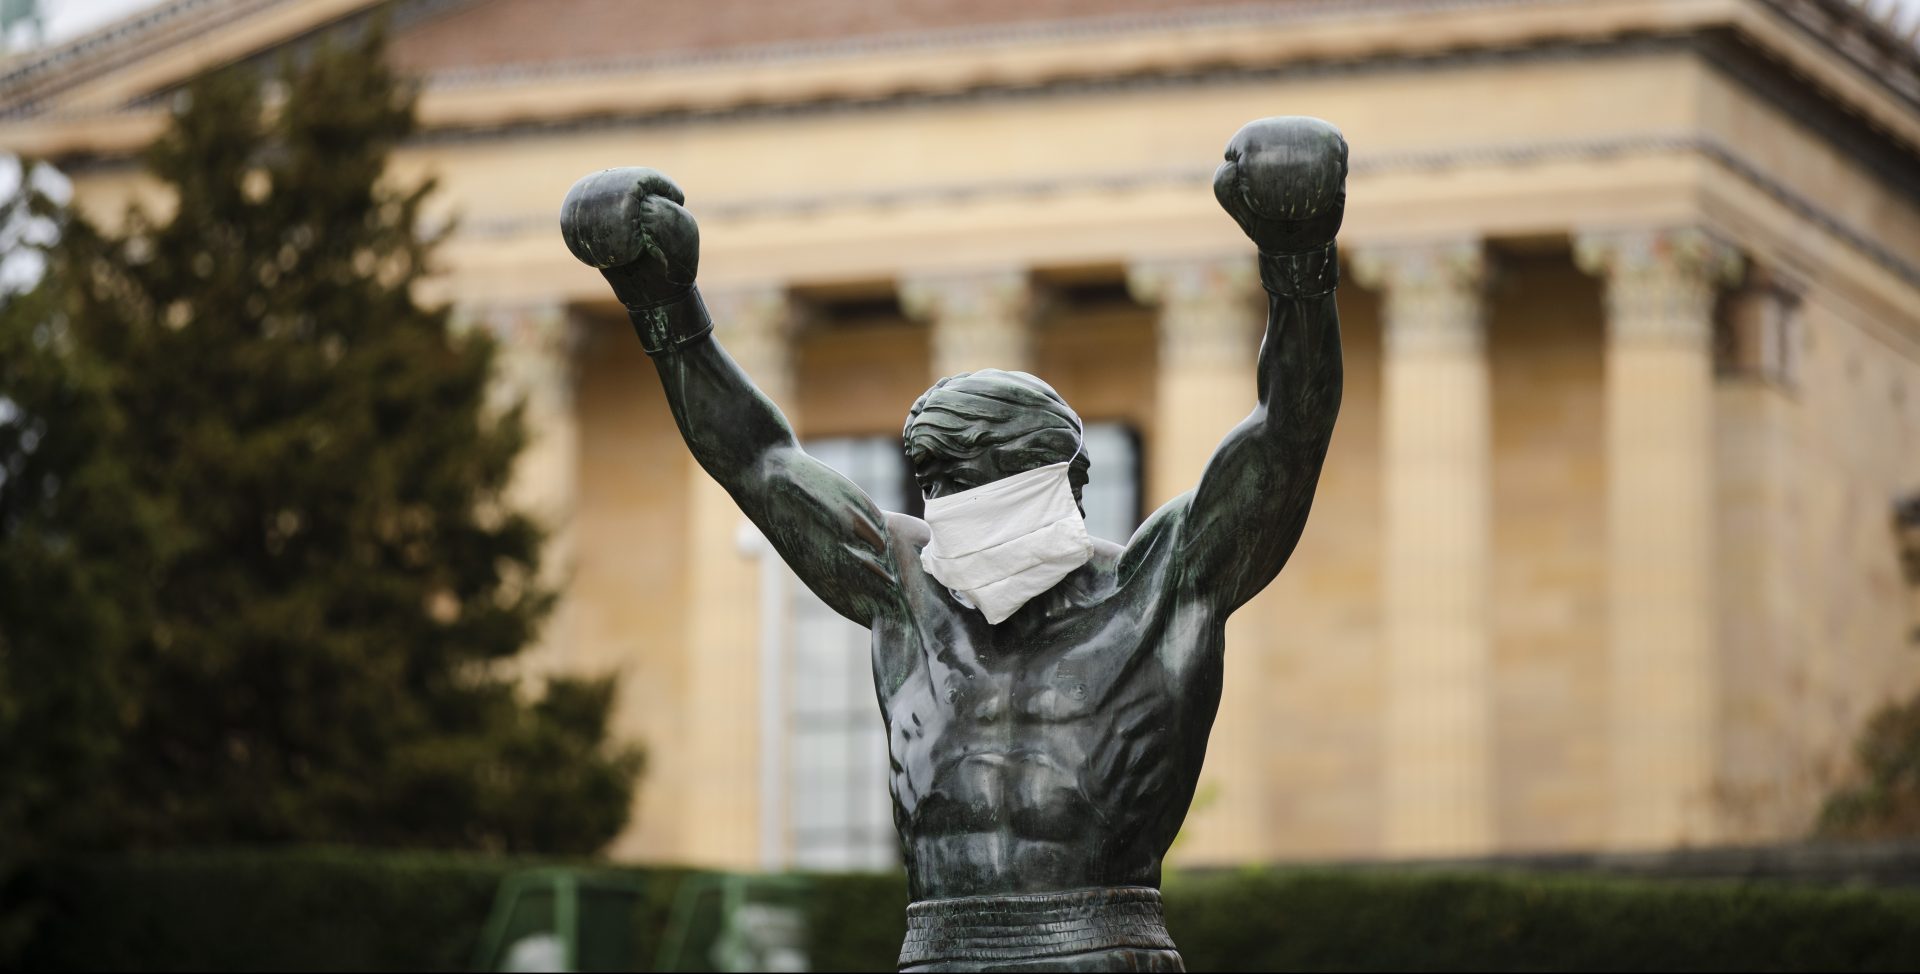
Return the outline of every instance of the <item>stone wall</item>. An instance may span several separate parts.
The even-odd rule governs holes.
[[[1804,834],[1826,794],[1851,773],[1852,746],[1872,710],[1920,686],[1920,647],[1909,638],[1913,622],[1892,525],[1894,502],[1920,485],[1920,350],[1818,285],[1809,288],[1794,314],[1799,322],[1791,338],[1797,358],[1785,377],[1741,376],[1722,380],[1718,393],[1721,528],[1722,746],[1717,794],[1733,840]]]

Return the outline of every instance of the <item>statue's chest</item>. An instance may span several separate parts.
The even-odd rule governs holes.
[[[989,731],[996,728],[1035,725],[1068,725],[1094,723],[1107,685],[1093,667],[1065,660],[1040,664],[999,667],[972,665],[937,665],[930,668],[930,685],[934,690],[934,705],[948,712],[950,725]]]
[[[939,599],[921,603],[917,617],[897,630],[876,630],[876,649],[895,772],[896,796],[910,812],[923,796],[985,795],[1004,785],[1011,795],[1094,790],[1106,771],[1143,760],[1160,751],[1178,725],[1181,695],[1160,651],[1164,631],[1149,599],[1123,597],[1062,608],[1058,615],[1030,616],[1025,625],[986,626],[977,614]]]
[[[896,757],[912,755],[933,761],[990,752],[1012,755],[1045,751],[1069,762],[1143,720],[1168,719],[1177,697],[1151,649],[1133,640],[1124,641],[1108,637],[1014,651],[996,651],[999,647],[962,644],[922,658],[922,665],[887,700],[888,721],[893,732]]]
[[[990,631],[978,626],[952,627],[940,633],[945,642],[921,658],[931,691],[956,721],[987,727],[1006,725],[1073,724],[1088,722],[1135,692],[1151,690],[1153,662],[1148,633],[1127,621],[1125,614],[1095,610],[1026,631],[1003,627]]]

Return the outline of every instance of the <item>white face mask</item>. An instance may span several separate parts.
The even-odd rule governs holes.
[[[1091,558],[1092,543],[1071,492],[1068,461],[1030,470],[926,503],[925,518],[933,537],[920,556],[924,569],[983,613],[989,623],[998,625],[1032,598],[1049,589]]]

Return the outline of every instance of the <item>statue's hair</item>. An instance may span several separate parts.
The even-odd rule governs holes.
[[[1077,501],[1088,478],[1090,460],[1084,447],[1084,423],[1048,383],[1026,372],[985,369],[943,378],[915,401],[908,414],[902,434],[907,456],[916,466],[932,458],[968,459],[1004,442],[1044,429],[1069,430],[1078,448],[1074,456],[1060,455],[1055,462],[1072,460],[1068,477]]]

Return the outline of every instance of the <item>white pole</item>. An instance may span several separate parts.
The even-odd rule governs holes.
[[[741,520],[736,539],[741,555],[757,559],[759,567],[759,784],[758,837],[760,868],[767,872],[783,871],[789,865],[783,826],[786,794],[784,736],[786,723],[784,657],[787,605],[787,569],[775,551],[750,521]]]

